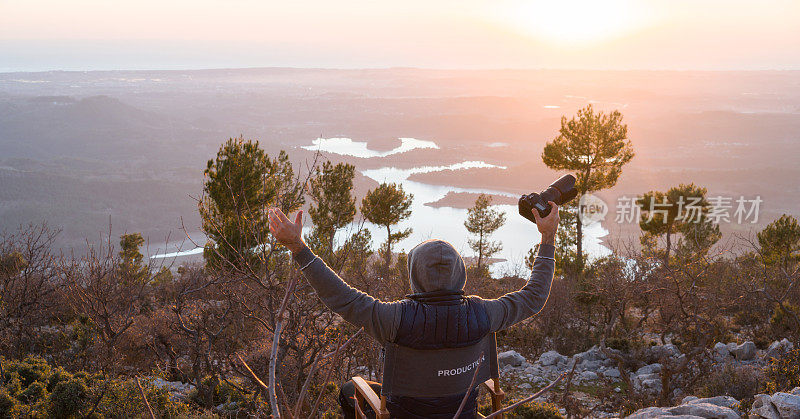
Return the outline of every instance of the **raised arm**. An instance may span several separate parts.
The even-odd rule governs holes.
[[[392,340],[396,331],[399,313],[398,304],[382,302],[363,292],[349,286],[344,281],[307,247],[302,238],[302,211],[298,212],[295,218],[295,222],[291,222],[280,209],[271,209],[269,213],[270,231],[282,245],[286,246],[292,253],[294,259],[298,264],[307,280],[316,291],[318,296],[327,307],[350,323],[364,328],[366,332],[382,342]]]
[[[559,223],[558,206],[550,201],[551,211],[546,218],[541,218],[536,210],[532,211],[542,238],[536,257],[533,264],[532,272],[526,284],[519,290],[505,295],[497,299],[485,300],[486,307],[489,315],[491,330],[496,331],[506,329],[514,324],[538,313],[545,305],[549,295],[555,268],[554,254],[555,250],[554,244],[556,231]]]

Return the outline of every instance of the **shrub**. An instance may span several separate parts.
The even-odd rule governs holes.
[[[70,380],[58,383],[55,387],[50,397],[49,413],[55,417],[69,417],[78,416],[81,412],[88,404],[88,399],[89,389],[84,380],[77,378],[72,378]]]
[[[28,404],[32,404],[38,402],[42,400],[46,397],[47,393],[46,386],[42,382],[38,381],[34,381],[19,395],[19,399],[24,402]]]
[[[4,388],[0,386],[0,417],[10,417],[16,409],[18,401]]]
[[[67,381],[72,378],[72,374],[60,367],[51,369],[51,374],[47,382],[47,390],[52,392],[57,384],[63,381]]]
[[[541,402],[532,401],[524,404],[511,411],[506,413],[504,417],[523,419],[564,419],[564,417],[559,411],[558,407],[552,404]],[[490,403],[488,404],[479,406],[479,412],[485,416],[491,414],[492,410]],[[506,406],[515,403],[515,400],[509,400],[505,402]]]
[[[50,374],[51,368],[48,364],[47,361],[39,357],[29,356],[21,362],[11,364],[9,370],[17,372],[23,388],[27,387],[35,381],[46,382]]]
[[[800,347],[790,351],[778,358],[772,358],[769,364],[764,369],[767,379],[764,385],[763,391],[767,393],[773,393],[779,391],[787,391],[800,386]]]
[[[722,368],[718,368],[709,373],[697,393],[703,397],[710,397],[722,395],[727,395],[739,400],[749,399],[759,393],[763,376],[762,371],[756,367],[745,365],[725,364]]]
[[[109,380],[102,385],[106,387],[106,393],[98,409],[107,417],[124,417],[129,416],[130,412],[141,411],[144,407],[144,402],[134,380],[121,381],[115,380]],[[189,412],[185,404],[171,400],[167,390],[157,388],[145,380],[141,380],[141,384],[150,405],[157,417],[179,417],[184,416]]]
[[[60,367],[51,367],[42,358],[26,358],[25,360],[8,362],[5,373],[0,382],[0,418],[11,417],[49,417],[64,418],[79,417],[94,408],[93,417],[129,417],[133,412],[142,412],[144,403],[134,380],[110,379],[99,374],[80,371],[72,374]],[[167,390],[157,388],[143,380],[142,385],[149,403],[158,417],[187,417],[189,413],[188,405],[171,399]],[[236,399],[226,383],[221,389],[229,399]]]

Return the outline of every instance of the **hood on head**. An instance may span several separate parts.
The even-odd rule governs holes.
[[[446,290],[451,291],[460,291],[464,289],[466,278],[465,265],[460,255],[450,243],[442,240],[428,240],[414,247],[408,254],[408,268],[412,293],[419,293]]]

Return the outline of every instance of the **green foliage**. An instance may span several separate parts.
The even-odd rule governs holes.
[[[41,358],[29,357],[21,361],[4,361],[5,373],[0,381],[0,417],[39,417],[72,418],[83,417],[93,410],[93,417],[128,417],[134,412],[143,412],[144,404],[134,380],[106,378],[98,374],[91,374],[81,371],[71,374],[60,367],[52,367]],[[158,417],[177,417],[189,412],[188,406],[171,400],[167,392],[156,388],[149,383],[143,382],[142,384],[150,404]]]
[[[710,205],[706,197],[707,189],[690,183],[671,188],[667,192],[655,191],[649,191],[636,201],[641,210],[640,227],[645,234],[642,238],[642,246],[655,256],[659,256],[668,266],[673,248],[672,237],[676,234],[683,235],[677,246],[677,253],[682,256],[687,257],[706,254],[712,245],[722,237],[718,225],[708,222],[708,216]],[[664,235],[666,244],[663,253],[657,250],[655,238]]]
[[[779,336],[784,336],[793,332],[797,327],[795,319],[796,313],[800,313],[800,306],[786,302],[780,304],[776,304],[772,315],[769,321],[771,327],[774,333]]]
[[[373,253],[372,246],[372,238],[369,230],[362,229],[351,236],[336,252],[337,259],[344,260],[343,271],[346,277],[360,279],[362,283],[371,280],[368,267],[370,258]]]
[[[326,160],[322,166],[317,168],[315,176],[311,179],[308,192],[313,202],[309,209],[309,214],[314,225],[314,230],[308,240],[309,246],[325,259],[334,253],[334,238],[336,231],[352,222],[356,212],[355,198],[351,194],[355,172],[355,167],[349,164],[339,163],[335,165]]]
[[[609,114],[602,112],[594,112],[592,104],[578,111],[578,115],[570,120],[563,116],[561,120],[561,126],[558,137],[546,144],[542,154],[542,161],[550,168],[556,170],[567,170],[575,173],[576,179],[576,188],[580,195],[612,187],[616,184],[624,166],[634,157],[633,147],[627,138],[627,125],[622,123],[622,114],[618,111],[614,111]],[[582,266],[582,227],[579,216],[575,220],[577,235],[577,251],[578,261]]]
[[[575,232],[575,228],[577,215],[577,201],[573,201],[559,207],[559,216],[560,220],[555,239],[555,276],[572,275],[580,272],[577,250],[577,236]],[[527,268],[532,270],[535,257],[538,251],[539,246],[538,244],[529,250],[525,262]]]
[[[800,261],[800,225],[795,217],[783,214],[780,218],[772,222],[756,235],[759,243],[764,264],[769,266],[776,265],[786,268]]]
[[[563,419],[564,417],[559,411],[558,407],[552,404],[541,402],[532,401],[522,405],[511,411],[505,414],[505,417],[519,419]],[[491,404],[487,404],[485,405],[479,406],[478,410],[482,415],[486,416],[492,413]],[[504,402],[505,406],[515,403],[515,400],[508,400]]]
[[[28,385],[27,387],[23,392],[19,394],[19,399],[24,402],[29,403],[37,401],[42,399],[46,396],[47,392],[45,384],[39,381],[35,381]]]
[[[385,227],[387,234],[387,241],[385,245],[385,262],[388,267],[391,263],[392,253],[391,244],[407,237],[412,233],[412,229],[410,228],[395,232],[391,232],[391,226],[395,225],[408,218],[411,214],[410,207],[413,200],[413,194],[406,194],[401,185],[393,183],[382,183],[379,187],[368,192],[361,202],[361,212],[370,222]]]
[[[477,236],[477,239],[470,239],[468,242],[472,250],[478,254],[478,258],[476,263],[478,271],[482,270],[483,261],[503,249],[501,242],[493,242],[489,240],[490,236],[498,229],[505,224],[507,214],[491,208],[491,196],[484,194],[480,194],[473,207],[468,210],[468,217],[464,224],[467,230],[472,234]]]
[[[42,357],[28,356],[23,362],[17,363],[13,363],[7,367],[8,372],[15,372],[17,373],[23,388],[28,386],[36,381],[45,382],[51,371],[50,367]]]
[[[218,377],[206,376],[201,381],[201,387],[192,392],[191,397],[198,405],[205,406],[209,405],[207,397],[211,394],[211,406],[215,406],[220,404],[237,403],[241,403],[248,400],[247,395],[243,394],[237,389],[226,381],[219,380]]]
[[[0,386],[0,417],[11,417],[17,408],[18,403],[17,399],[10,394],[6,388]]]
[[[253,266],[258,266],[257,254],[268,238],[268,223],[267,208],[278,206],[286,213],[296,210],[303,202],[301,186],[293,183],[294,173],[287,154],[282,150],[276,159],[271,159],[259,146],[258,141],[245,140],[241,138],[230,139],[221,146],[214,160],[209,160],[205,172],[203,198],[198,204],[203,230],[209,239],[204,252],[205,259],[211,269],[222,269],[229,263],[236,267],[249,263]]]
[[[50,402],[49,413],[54,416],[67,418],[79,416],[89,405],[89,389],[85,380],[78,378],[72,378],[70,380],[58,383],[55,387],[50,397]]]
[[[739,365],[731,363],[726,363],[721,368],[717,368],[706,374],[697,393],[701,397],[711,397],[723,395],[727,395],[739,400],[752,399],[752,397],[760,392],[762,383],[764,376],[761,370],[755,366],[747,365]]]
[[[772,393],[780,391],[789,391],[796,387],[800,387],[800,347],[799,346],[778,358],[772,358],[769,365],[764,370],[767,378],[764,383],[763,392],[768,393]]]
[[[0,277],[11,277],[15,276],[25,269],[29,265],[21,253],[17,251],[12,251],[5,254],[0,254]]]
[[[148,281],[149,271],[147,266],[143,264],[143,256],[139,249],[145,242],[140,233],[133,233],[131,234],[125,234],[120,237],[120,245],[121,249],[119,253],[121,260],[118,270],[122,281],[128,284],[140,284]]]

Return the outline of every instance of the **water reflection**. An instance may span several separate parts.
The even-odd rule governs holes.
[[[473,256],[468,244],[469,235],[464,226],[468,210],[449,207],[435,208],[424,204],[437,201],[450,192],[485,193],[515,198],[519,195],[498,189],[468,188],[428,184],[409,180],[411,174],[462,170],[474,168],[487,168],[502,170],[506,168],[481,161],[465,161],[460,163],[438,166],[425,166],[406,169],[387,167],[360,171],[363,175],[376,181],[402,184],[405,191],[414,195],[410,218],[394,228],[399,229],[413,227],[412,235],[398,243],[394,249],[407,251],[420,242],[432,238],[442,239],[452,243],[463,256]],[[493,235],[492,240],[503,242],[503,249],[494,256],[506,261],[492,264],[489,270],[496,276],[512,273],[525,274],[523,261],[529,250],[540,241],[540,235],[535,225],[517,214],[517,207],[513,205],[497,205],[496,208],[506,213],[507,223]],[[368,149],[366,142],[355,142],[348,138],[318,138],[313,145],[302,148],[366,158],[378,158],[419,148],[439,148],[434,142],[401,137],[401,146],[383,153]],[[589,257],[597,257],[609,254],[610,250],[601,244],[601,238],[609,233],[599,222],[584,228],[584,249]],[[375,247],[386,239],[386,233],[383,228],[366,223],[365,227],[371,231]],[[168,258],[198,254],[202,253],[202,247],[186,251],[155,255],[154,258]],[[337,235],[338,241],[342,242],[359,227],[354,223]]]
[[[318,138],[312,142],[312,145],[302,147],[303,149],[315,151],[320,151],[363,158],[384,157],[395,154],[403,153],[416,149],[439,149],[438,145],[432,141],[420,140],[413,138],[398,138],[402,141],[400,146],[385,152],[381,152],[369,149],[367,142],[358,142],[348,138],[337,137],[339,138]]]

